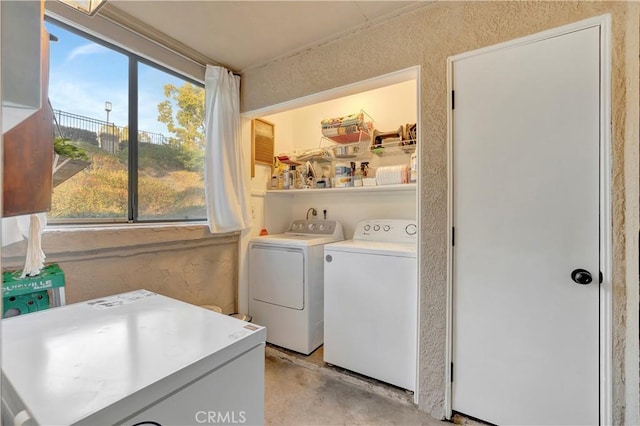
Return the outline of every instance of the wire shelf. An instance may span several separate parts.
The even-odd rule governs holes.
[[[357,113],[342,117],[326,119],[321,121],[321,127],[322,135],[332,141],[340,144],[344,144],[361,142],[365,139],[370,140],[372,132],[374,129],[374,120],[363,110]]]

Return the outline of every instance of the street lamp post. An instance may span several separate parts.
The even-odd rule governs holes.
[[[105,132],[109,135],[106,140],[106,147],[109,152],[115,153],[113,140],[114,132],[115,128],[112,128],[109,123],[109,114],[112,109],[112,103],[108,101],[105,102],[106,120],[106,126]],[[105,149],[103,143],[101,148]]]
[[[112,109],[112,103],[107,101],[106,103],[105,101],[106,120],[108,126],[109,120],[109,114]]]

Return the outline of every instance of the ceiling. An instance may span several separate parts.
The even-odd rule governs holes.
[[[99,13],[136,30],[144,35],[170,46],[184,55],[200,61],[222,65],[236,72],[241,72],[302,51],[378,23],[430,3],[425,1],[267,1],[149,1],[109,0]]]

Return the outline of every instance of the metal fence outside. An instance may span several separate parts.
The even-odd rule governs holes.
[[[120,149],[121,142],[128,142],[128,127],[118,126],[113,123],[59,110],[54,110],[54,115],[56,135],[74,140],[81,140],[99,147],[113,154],[117,153]],[[138,132],[138,141],[155,144],[169,144],[170,138],[162,134],[140,130]]]

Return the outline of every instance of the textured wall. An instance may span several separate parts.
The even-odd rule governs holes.
[[[416,65],[421,65],[421,138],[423,147],[420,165],[422,172],[421,212],[430,219],[422,221],[421,238],[421,298],[420,407],[439,419],[444,414],[445,366],[447,215],[446,111],[446,57],[606,13],[612,14],[612,98],[613,192],[612,196],[614,243],[613,251],[614,323],[614,407],[616,424],[624,424],[625,394],[626,294],[628,290],[625,280],[627,265],[638,260],[637,230],[638,226],[637,212],[630,214],[625,225],[625,210],[637,206],[638,178],[637,166],[625,168],[625,148],[636,143],[638,138],[626,139],[629,127],[638,119],[638,92],[629,85],[629,80],[638,78],[637,74],[629,75],[628,61],[638,62],[637,42],[638,26],[629,25],[630,20],[637,23],[638,2],[464,2],[431,3],[408,14],[307,51],[246,72],[243,76],[242,111],[250,111]],[[627,285],[637,293],[637,273]],[[634,370],[629,373],[637,375],[637,349]],[[626,36],[636,37],[634,43],[627,42]]]
[[[158,227],[114,227],[47,230],[43,237],[43,249],[47,257],[45,261],[58,263],[65,273],[67,304],[142,288],[194,304],[217,304],[227,313],[233,312],[236,298],[238,242],[238,235],[211,236],[206,226],[162,226]],[[25,241],[3,248],[2,264],[4,268],[21,269],[24,261]]]
[[[624,149],[625,185],[625,226],[627,237],[626,243],[627,249],[626,253],[627,265],[626,273],[627,291],[627,315],[626,322],[630,325],[627,329],[625,344],[625,371],[630,372],[637,368],[640,357],[640,343],[638,329],[632,325],[640,324],[640,312],[638,308],[640,304],[640,286],[634,284],[640,274],[638,262],[634,262],[634,258],[638,260],[639,235],[634,231],[640,229],[640,194],[637,185],[640,174],[640,145],[632,141],[640,141],[640,120],[630,119],[626,129]],[[637,30],[640,26],[640,7],[635,10],[631,10],[628,16],[625,42],[628,47],[625,51],[626,57],[627,89],[628,93],[640,93],[640,63],[637,59],[640,51],[640,34]],[[628,425],[633,422],[640,423],[640,399],[637,394],[627,391],[625,395],[626,399],[626,417]],[[625,373],[625,389],[640,389],[640,376]],[[636,111],[635,117],[640,118],[640,113],[636,113],[640,102],[636,96],[627,96],[627,112],[632,114]]]

